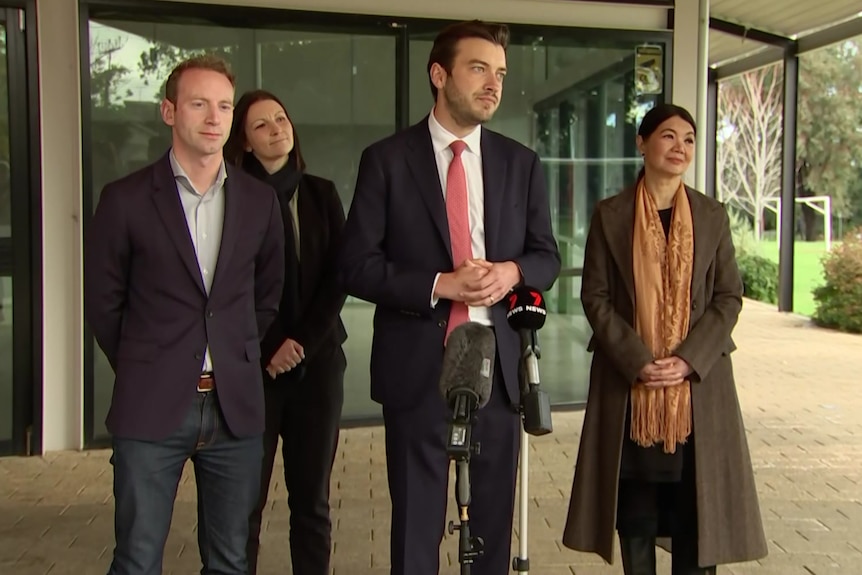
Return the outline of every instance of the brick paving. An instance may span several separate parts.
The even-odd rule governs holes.
[[[746,421],[771,554],[761,562],[719,567],[723,575],[848,575],[862,573],[862,357],[862,337],[816,329],[806,318],[777,313],[769,306],[747,301],[734,336],[739,348],[734,357],[742,407]],[[112,550],[111,471],[107,451],[53,453],[44,457],[0,459],[0,573],[17,575],[105,574]],[[382,427],[344,430],[335,467],[332,490],[334,529],[333,575],[387,575],[389,514]],[[570,551],[560,544],[583,415],[580,411],[554,414],[555,432],[550,436],[531,438],[529,544],[532,572],[538,575],[606,575],[623,573],[619,564],[607,567],[599,557]],[[165,574],[199,573],[196,536],[194,480],[188,468],[181,484],[165,555]],[[290,573],[287,537],[289,526],[282,481],[273,481],[270,506],[265,515],[261,562],[261,574]],[[456,539],[448,536],[441,547],[441,574],[457,574]],[[669,573],[669,555],[659,552],[660,572]],[[518,549],[517,532],[512,547]]]

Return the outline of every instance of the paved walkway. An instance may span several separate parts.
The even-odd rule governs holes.
[[[743,411],[746,419],[770,550],[769,557],[758,563],[720,567],[723,575],[850,575],[862,572],[862,337],[816,329],[805,318],[775,313],[771,307],[748,301],[734,336],[739,348],[734,357]],[[0,573],[20,575],[105,574],[112,550],[111,471],[106,450],[77,453],[54,453],[42,458],[0,458]],[[345,430],[335,468],[332,496],[334,523],[333,575],[388,575],[389,508],[381,427]],[[565,516],[583,413],[555,413],[555,433],[531,441],[530,523],[529,542],[532,572],[537,575],[606,575],[623,573],[620,565],[606,566],[598,557],[576,553],[562,547],[560,539]],[[195,530],[194,478],[187,472],[182,481],[165,558],[165,573],[189,574],[199,572]],[[273,502],[266,515],[261,562],[262,574],[289,573],[288,515],[281,481],[273,483]],[[457,574],[456,540],[448,536],[441,547],[441,574]],[[669,574],[669,557],[660,551],[660,563]]]

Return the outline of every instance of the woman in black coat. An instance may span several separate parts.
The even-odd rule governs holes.
[[[275,95],[260,89],[243,94],[235,109],[232,130],[225,148],[225,158],[275,188],[285,224],[285,282],[278,316],[261,343],[266,407],[266,424],[259,504],[250,519],[248,546],[249,575],[256,573],[262,512],[266,502],[279,436],[283,442],[282,451],[290,516],[290,546],[294,575],[329,575],[331,531],[329,500],[330,477],[338,439],[346,361],[342,348],[347,336],[339,314],[346,298],[336,282],[334,266],[345,219],[343,208],[333,182],[306,173],[297,135],[283,104]]]

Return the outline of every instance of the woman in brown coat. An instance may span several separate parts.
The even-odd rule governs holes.
[[[618,531],[625,575],[655,575],[655,542],[669,549],[667,537],[673,542],[673,575],[713,575],[717,564],[754,560],[767,554],[752,468],[729,356],[735,347],[730,335],[741,308],[742,285],[735,259],[727,214],[720,203],[686,187],[681,180],[694,154],[696,123],[684,108],[667,104],[649,110],[639,128],[637,142],[645,163],[635,186],[597,205],[587,239],[581,295],[585,313],[594,333],[588,348],[593,353],[589,394],[563,543],[572,549],[597,553],[612,564],[614,530]]]

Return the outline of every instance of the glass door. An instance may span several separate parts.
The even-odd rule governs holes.
[[[30,214],[27,67],[23,9],[0,6],[0,455],[23,454],[30,452],[30,432],[33,419],[33,393],[30,278]]]

